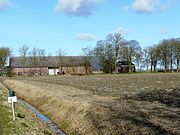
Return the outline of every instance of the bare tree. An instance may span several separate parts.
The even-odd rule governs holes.
[[[115,54],[114,53],[115,57],[114,55],[115,59],[115,65],[114,63],[115,68],[114,66],[115,69],[113,70],[116,70],[117,63],[120,58],[120,56],[122,53],[123,43],[124,45],[123,39],[120,33],[115,33],[113,36],[113,43]],[[114,73],[116,73],[115,71]]]
[[[176,60],[176,71],[179,72],[180,58],[180,40],[176,39],[174,42],[174,55],[176,56],[174,56]]]
[[[150,68],[152,73],[153,69],[155,73],[157,69],[156,70],[157,67],[158,59],[160,55],[160,48],[156,46],[158,45],[155,44],[153,45],[148,47],[148,54],[149,52],[148,56],[149,54],[150,64],[151,68]]]
[[[46,53],[45,49],[37,49],[37,55],[38,59],[37,57],[38,61],[38,66],[40,69],[40,75],[42,75],[42,68],[46,66],[47,66],[47,60]]]
[[[159,45],[158,48],[159,46],[160,52],[160,56],[162,60],[164,67],[164,69],[165,73],[168,69],[169,61],[169,44],[168,40],[162,40]]]
[[[87,47],[82,49],[83,53],[83,64],[85,67],[85,71],[87,75],[89,73],[88,70],[91,64],[90,62],[92,58],[92,53],[93,53],[91,48],[92,47],[88,46]]]
[[[114,44],[115,46],[113,39],[113,35],[112,34],[108,34],[106,38],[106,43],[104,47],[106,48],[104,48],[105,54],[105,59],[106,69],[107,67],[106,72],[111,73],[116,70],[115,69],[114,66],[115,68],[115,55]]]
[[[4,73],[4,69],[8,61],[8,57],[10,57],[11,53],[10,49],[6,47],[1,47],[0,50],[0,74],[2,77]]]
[[[170,39],[169,42],[169,57],[170,69],[172,73],[173,71],[173,64],[175,63],[174,59],[175,61],[175,50],[176,40],[174,39]]]
[[[25,45],[23,45],[23,46],[19,48],[19,52],[21,57],[21,61],[23,68],[23,74],[25,71],[25,66],[27,65],[27,61],[28,57],[27,59],[29,47]]]
[[[106,41],[105,40],[101,40],[96,43],[96,47],[94,49],[94,56],[99,58],[100,63],[100,67],[101,66],[103,71],[105,72],[106,61],[105,48]]]
[[[56,52],[58,59],[58,68],[59,66],[62,73],[62,69],[64,65],[64,56],[68,55],[67,54],[64,50],[60,49]]]
[[[39,64],[38,59],[38,49],[37,48],[33,48],[31,52],[30,53],[31,64],[30,62],[31,65],[30,66],[34,68],[33,71],[31,71],[33,75],[35,75],[37,71],[36,72],[36,68]]]
[[[143,62],[145,66],[147,71],[149,70],[149,65],[150,61],[149,57],[149,53],[148,50],[149,52],[148,47],[145,47],[143,50],[143,54],[144,56],[143,57],[144,61]]]
[[[136,51],[135,56],[135,60],[134,61],[136,62],[138,70],[141,71],[141,67],[143,66],[141,66],[143,59],[143,53],[141,49],[140,49]]]
[[[130,74],[132,71],[132,64],[131,66],[133,59],[134,61],[137,55],[139,51],[140,52],[141,49],[139,44],[136,40],[132,40],[128,42],[127,43],[124,48],[124,57],[128,64],[128,68],[130,68],[128,70]]]

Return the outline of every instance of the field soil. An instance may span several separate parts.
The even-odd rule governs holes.
[[[134,74],[106,75],[84,76],[66,76],[28,77],[6,78],[3,82],[17,92],[17,95],[36,107],[40,110],[52,120],[64,131],[68,134],[101,135],[118,135],[122,134],[131,135],[139,135],[143,134],[150,135],[179,135],[180,133],[180,74],[158,74]]]

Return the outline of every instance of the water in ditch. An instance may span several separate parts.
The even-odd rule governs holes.
[[[45,123],[46,123],[46,124],[51,130],[53,132],[57,135],[64,135],[66,134],[62,132],[53,122],[39,111],[35,108],[25,101],[21,99],[19,99],[19,101],[29,108],[39,119]]]

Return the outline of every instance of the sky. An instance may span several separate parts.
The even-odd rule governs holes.
[[[165,38],[180,38],[180,18],[178,14],[180,14],[180,0],[0,0],[0,47],[10,47],[12,50],[14,55],[19,55],[19,49],[22,45],[26,45],[32,48],[37,48],[46,49],[46,52],[52,55],[59,49],[65,50],[67,54],[73,56],[82,54],[82,48],[89,46],[94,47],[97,41],[105,39],[107,34],[119,32],[125,39],[130,40],[134,39],[138,41],[143,48],[150,45],[156,44],[161,40]]]

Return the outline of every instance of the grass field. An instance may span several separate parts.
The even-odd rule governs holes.
[[[8,92],[0,83],[0,135],[45,135],[43,134],[53,135],[53,133],[40,121],[36,117],[30,110],[20,103],[16,103],[15,112],[16,117],[16,121],[12,121],[12,117],[11,104],[7,103],[7,92]]]
[[[149,135],[153,134],[172,135],[176,135],[180,134],[180,74],[122,74],[118,75],[106,75],[84,76],[58,76],[48,77],[50,76],[42,77],[25,77],[9,78],[4,80],[4,83],[11,87],[17,92],[18,96],[29,102],[35,106],[50,118],[63,130],[68,134],[89,134],[110,135],[108,134],[117,135],[121,134],[136,135],[145,134]]]

